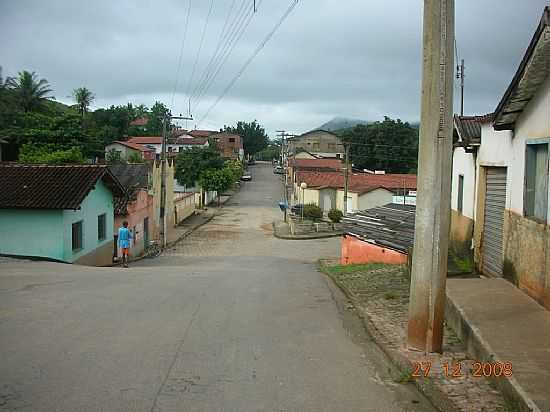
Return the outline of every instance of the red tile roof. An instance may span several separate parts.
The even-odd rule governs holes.
[[[139,144],[129,141],[116,141],[112,143],[115,143],[120,144],[130,148],[136,150],[143,152],[150,152],[155,150]]]
[[[175,144],[180,145],[205,145],[208,141],[208,139],[203,137],[204,138],[199,137],[191,138],[181,138],[181,137],[177,139]]]
[[[127,142],[139,144],[162,144],[162,137],[160,136],[152,136],[150,137],[147,136],[143,137],[132,137],[127,140]]]
[[[144,126],[148,124],[149,120],[147,117],[143,117],[134,120],[129,123],[132,126]]]
[[[364,193],[379,188],[383,188],[394,191],[405,188],[409,190],[416,190],[416,175],[408,174],[391,174],[379,175],[363,173],[354,173],[349,175],[348,187],[351,192]],[[302,171],[297,173],[297,184],[304,182],[310,187],[315,188],[344,188],[344,177],[342,172],[320,172]]]
[[[189,131],[188,134],[194,137],[208,137],[219,132],[215,131],[207,130],[191,130],[193,131]]]
[[[103,180],[115,196],[126,196],[126,192],[118,181],[105,165],[69,165],[61,166],[39,165],[7,164],[0,164],[0,208],[51,209],[78,209],[83,201],[99,180]]]
[[[329,158],[327,159],[292,159],[289,161],[289,165],[296,168],[297,170],[316,169],[323,169],[342,170],[342,164],[340,159],[335,159]]]

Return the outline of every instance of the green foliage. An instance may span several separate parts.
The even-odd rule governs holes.
[[[175,169],[175,177],[180,185],[184,185],[190,187],[194,186],[199,179],[201,173],[207,170],[215,170],[223,168],[224,164],[223,158],[221,156],[213,147],[209,146],[210,147],[192,147],[192,148],[179,153],[176,158]]]
[[[224,168],[227,168],[232,172],[233,176],[233,181],[238,181],[242,175],[244,170],[243,166],[241,162],[237,160],[226,160],[224,164]]]
[[[145,163],[141,154],[137,152],[133,152],[128,156],[127,161],[129,163]]]
[[[335,223],[339,223],[341,220],[343,216],[343,212],[337,209],[332,209],[328,212],[328,216],[331,221]]]
[[[228,133],[236,134],[240,135],[243,140],[244,153],[253,155],[257,153],[268,146],[269,140],[264,128],[259,125],[255,119],[253,122],[238,121],[236,127],[228,126],[224,126],[224,131]]]
[[[342,135],[344,141],[351,143],[350,156],[353,166],[359,169],[384,170],[389,173],[415,173],[417,168],[418,142],[418,129],[399,119],[395,120],[385,117],[383,122],[377,122],[367,125],[359,125],[351,129],[346,129]]]
[[[323,213],[320,207],[314,204],[306,204],[305,206],[304,204],[303,214],[305,218],[313,220],[318,220],[322,218],[323,214]]]
[[[110,149],[106,154],[105,161],[106,159],[106,163],[111,164],[116,164],[125,163],[124,159],[122,159],[121,152],[114,149]]]
[[[93,93],[88,89],[84,87],[79,87],[81,88],[74,89],[72,94],[78,106],[78,110],[83,117],[88,110],[88,109],[95,97]]]
[[[162,103],[157,101],[152,107],[150,113],[148,113],[148,117],[149,121],[147,125],[147,132],[152,136],[158,136],[162,135],[163,131],[163,120],[170,112],[168,108]]]
[[[25,70],[18,73],[18,78],[8,78],[6,83],[9,90],[11,89],[16,102],[24,112],[28,112],[41,109],[44,107],[44,101],[49,98],[51,98],[50,93],[52,92],[46,79],[38,79],[38,75],[34,72],[30,72]]]
[[[56,164],[81,164],[86,163],[81,151],[75,147],[59,151],[55,145],[49,145],[37,146],[26,144],[22,146],[20,153],[20,162],[25,163]]]
[[[222,192],[229,189],[233,186],[235,181],[234,178],[233,170],[227,167],[221,169],[217,169],[206,170],[200,173],[199,182],[202,188],[207,191],[216,191],[218,196],[218,205],[220,202],[220,196]]]
[[[267,147],[258,152],[255,156],[256,160],[271,161],[272,159],[276,159],[279,158],[281,151],[281,147],[280,143],[274,142],[270,142]]]

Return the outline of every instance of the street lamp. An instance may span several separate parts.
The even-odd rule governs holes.
[[[300,185],[300,187],[302,190],[302,199],[301,218],[303,222],[304,215],[304,211],[305,203],[304,205],[305,191],[306,187],[307,189],[307,184],[306,182],[302,182]]]

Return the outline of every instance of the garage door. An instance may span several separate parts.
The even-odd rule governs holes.
[[[484,273],[494,276],[502,276],[503,256],[502,246],[503,242],[503,225],[506,194],[506,168],[486,168],[486,194],[484,216],[483,245],[483,260],[482,264]]]

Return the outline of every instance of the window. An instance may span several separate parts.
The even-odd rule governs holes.
[[[106,239],[106,214],[102,214],[98,216],[98,241],[102,241]]]
[[[72,224],[72,248],[73,252],[77,252],[83,248],[83,232],[82,228],[84,222],[80,221]]]
[[[548,173],[549,169],[548,158],[548,142],[541,144],[527,144],[526,148],[525,169],[524,211],[525,215],[541,221],[546,222],[548,209],[548,182],[549,178]]]
[[[229,142],[231,143],[235,143],[235,138],[229,138]]]
[[[458,212],[462,214],[463,210],[463,206],[464,186],[464,175],[459,175],[458,180]]]

